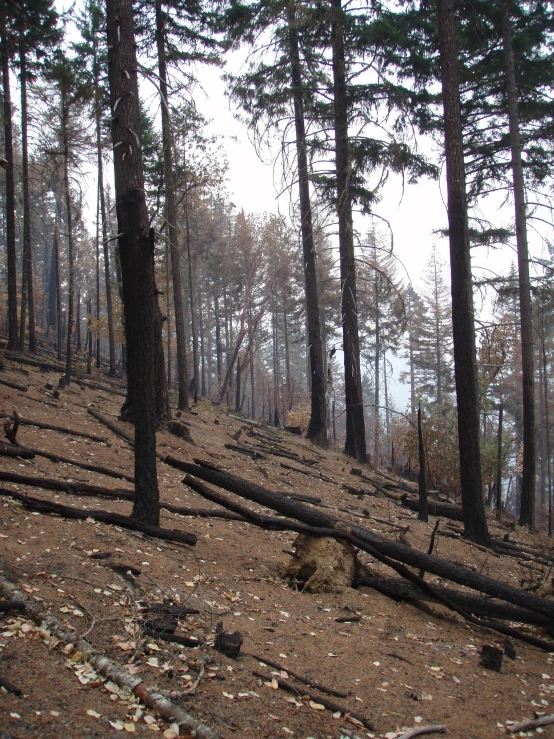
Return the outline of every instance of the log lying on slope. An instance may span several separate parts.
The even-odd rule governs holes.
[[[428,501],[428,513],[431,515],[463,522],[463,514],[461,506],[444,503],[438,503],[430,499]],[[402,493],[401,500],[403,506],[415,512],[419,512],[419,501]]]
[[[101,437],[85,432],[78,431],[65,427],[24,418],[19,417],[19,423],[22,425],[28,425],[43,429],[56,431],[65,434],[88,439],[94,441],[101,443],[105,443],[107,441],[106,437]],[[9,414],[0,413],[0,418],[11,418],[13,417]]]
[[[92,519],[96,521],[143,533],[151,537],[194,546],[197,541],[196,535],[185,532],[169,529],[164,529],[146,524],[120,514],[103,511],[78,509],[25,495],[0,487],[0,496],[9,497],[22,503],[27,509],[50,515],[56,515],[66,518],[81,520]]]
[[[338,520],[333,528],[316,527],[301,523],[278,519],[282,524],[295,531],[302,530],[312,536],[320,536],[331,537],[346,541],[358,548],[370,554],[377,560],[386,565],[427,594],[457,613],[467,621],[477,626],[493,630],[508,636],[520,639],[548,652],[554,652],[554,643],[535,636],[523,631],[497,622],[483,619],[474,615],[454,602],[430,583],[425,580],[403,564],[381,553],[374,547],[358,538],[351,532],[354,527],[341,526]],[[212,500],[214,493],[198,480],[194,480],[191,475],[186,475],[184,482],[195,490]],[[270,518],[245,509],[245,517],[253,523],[262,525],[257,519],[265,519]],[[236,510],[237,504],[221,495],[222,503],[232,510]]]
[[[460,565],[423,553],[399,543],[373,533],[328,514],[320,509],[313,509],[299,502],[287,498],[281,494],[266,489],[230,474],[213,469],[211,465],[206,466],[181,462],[178,468],[205,481],[216,485],[247,499],[311,526],[348,532],[361,542],[366,544],[383,555],[438,576],[544,615],[554,619],[554,602],[548,600],[470,570]]]
[[[42,457],[58,463],[62,463],[72,465],[85,470],[94,472],[118,479],[123,479],[134,484],[134,477],[122,471],[110,469],[100,465],[96,465],[76,460],[42,450],[15,445],[11,445],[0,443],[0,455],[5,456],[20,457],[24,459],[32,459],[36,456]]]
[[[16,483],[16,484],[40,487],[46,489],[54,490],[70,494],[77,494],[81,493],[87,495],[134,501],[134,491],[126,489],[115,489],[113,490],[77,481],[69,482],[51,478],[44,478],[19,474],[0,470],[0,481]]]
[[[490,599],[466,593],[434,583],[433,588],[466,611],[479,615],[533,625],[548,627],[553,625],[549,617],[494,599]],[[418,600],[437,602],[436,600],[418,588],[402,579],[382,577],[366,571],[359,574],[354,584],[358,587],[370,587],[387,596],[399,600]]]

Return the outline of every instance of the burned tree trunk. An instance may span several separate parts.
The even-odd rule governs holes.
[[[150,229],[145,197],[142,153],[139,136],[140,118],[132,0],[107,0],[107,23],[110,99],[112,114],[112,126],[119,246],[123,287],[123,296],[129,387],[132,391],[133,413],[135,428],[135,501],[132,515],[137,520],[157,526],[159,522],[159,496],[156,463],[156,440],[155,431],[157,422],[156,393],[158,350],[161,345],[161,326],[154,271],[154,232]]]

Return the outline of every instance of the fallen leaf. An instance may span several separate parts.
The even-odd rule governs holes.
[[[129,733],[135,733],[136,730],[135,725],[133,722],[126,722],[124,725],[124,729]]]
[[[323,710],[326,708],[321,704],[314,702],[316,701],[311,700],[309,702],[309,706],[314,710]]]
[[[113,728],[119,731],[123,730],[124,726],[123,722],[119,720],[113,721],[110,720],[109,723],[112,727]]]

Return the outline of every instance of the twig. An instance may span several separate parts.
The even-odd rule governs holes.
[[[410,729],[399,737],[398,739],[411,739],[414,737],[425,734],[438,733],[444,733],[447,729],[447,725],[430,725],[426,726],[415,727]]]
[[[248,654],[254,659],[276,669],[286,672],[289,675],[296,680],[310,687],[315,688],[320,691],[340,698],[347,698],[350,694],[327,687],[313,680],[310,680],[294,672],[287,667],[284,666],[265,657],[261,657],[254,654]]]
[[[320,696],[316,696],[303,690],[301,691],[283,678],[268,676],[258,671],[253,671],[253,674],[267,682],[276,681],[279,687],[302,697],[306,696],[311,700],[322,705],[329,710],[340,713],[345,716],[348,715],[360,722],[364,727],[371,731],[374,729],[373,724],[368,719],[353,712],[343,707]]]
[[[189,695],[195,695],[197,689],[204,675],[205,669],[206,664],[208,660],[207,652],[204,648],[204,653],[201,661],[199,670],[198,675],[196,679],[185,692]]]
[[[547,725],[554,724],[554,713],[534,720],[527,720],[507,727],[507,731],[512,734],[529,729],[541,727]]]

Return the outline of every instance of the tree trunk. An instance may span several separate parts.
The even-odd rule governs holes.
[[[156,36],[161,103],[164,175],[165,213],[167,229],[167,234],[170,244],[177,352],[178,392],[178,410],[189,410],[188,385],[186,358],[186,344],[180,264],[180,256],[177,247],[177,211],[175,195],[175,181],[171,125],[169,106],[169,97],[167,79],[166,50],[166,19],[162,10],[161,0],[156,0]]]
[[[75,331],[74,344],[77,353],[81,351],[81,293],[80,287],[77,294],[76,307],[76,314]]]
[[[88,301],[87,330],[88,353],[87,362],[87,373],[91,375],[92,367],[93,343],[92,320],[92,299],[89,295]]]
[[[324,358],[321,334],[319,304],[317,285],[316,256],[313,234],[312,215],[309,188],[309,174],[306,147],[303,90],[297,25],[294,2],[290,1],[288,8],[289,49],[291,64],[291,79],[294,108],[299,189],[306,311],[309,381],[311,410],[307,433],[307,437],[313,442],[325,448],[328,444],[326,423],[326,379],[324,369]]]
[[[523,400],[523,462],[521,503],[519,524],[535,528],[535,474],[536,458],[533,336],[531,294],[529,270],[529,256],[527,238],[526,208],[519,123],[518,103],[509,0],[503,0],[503,43],[505,59],[506,96],[508,110],[514,196],[519,288],[521,339]]]
[[[109,359],[109,375],[114,376],[116,370],[114,324],[111,278],[109,241],[108,234],[108,222],[104,188],[101,122],[101,102],[102,94],[99,81],[100,72],[98,59],[96,34],[93,34],[93,63],[94,85],[95,115],[97,158],[98,180],[98,190],[102,231],[102,240],[104,260],[104,270],[106,301],[106,306],[108,325]],[[98,348],[97,366],[99,366],[99,350]]]
[[[217,383],[221,383],[222,379],[222,355],[221,330],[219,308],[219,299],[217,293],[214,299],[215,336],[216,350]],[[216,285],[216,291],[218,289]]]
[[[502,444],[503,422],[503,405],[500,403],[498,421],[497,442],[497,455],[496,478],[496,519],[500,521],[502,512]]]
[[[374,374],[375,381],[374,394],[374,457],[373,462],[376,467],[380,467],[380,437],[381,435],[380,412],[380,330],[379,299],[378,282],[379,277],[376,268],[374,271],[374,296],[375,318],[375,351]],[[376,246],[374,243],[373,252],[373,256],[374,264],[377,264],[377,253]]]
[[[127,352],[128,384],[132,394],[133,412],[135,427],[135,500],[132,515],[134,519],[153,525],[159,525],[159,496],[156,465],[156,439],[157,409],[158,353],[161,346],[161,328],[154,269],[154,231],[150,229],[145,197],[142,155],[139,138],[140,122],[136,50],[134,33],[132,0],[107,0],[107,35],[110,96],[119,243],[123,288],[123,298]]]
[[[198,402],[198,376],[199,372],[198,351],[198,341],[195,316],[194,285],[191,251],[190,226],[187,184],[185,180],[185,200],[184,204],[185,210],[186,245],[188,266],[189,290],[190,310],[193,356],[193,383],[194,403]]]
[[[57,326],[57,359],[61,362],[62,356],[63,332],[62,297],[61,292],[60,246],[60,225],[62,206],[58,193],[55,193],[56,213],[54,231],[54,241],[55,263],[56,267],[55,271],[56,281],[56,304]]]
[[[73,233],[73,221],[69,174],[69,143],[68,120],[69,114],[67,96],[65,92],[61,90],[62,128],[63,156],[64,160],[63,167],[64,190],[66,210],[67,242],[68,250],[68,299],[67,322],[66,349],[65,380],[67,386],[71,381],[71,369],[73,348],[72,343],[73,333],[74,311],[75,269],[75,259]]]
[[[57,238],[57,225],[55,225],[52,241],[52,247],[50,257],[50,266],[48,282],[48,300],[47,323],[48,328],[52,328],[57,330],[57,311],[56,307],[57,303],[57,246],[56,242]]]
[[[235,405],[235,412],[240,412],[241,406],[241,370],[240,355],[237,359],[236,380]]]
[[[96,283],[95,287],[96,307],[96,330],[95,334],[96,354],[96,367],[99,369],[101,365],[101,350],[100,327],[101,298],[100,295],[100,251],[101,229],[100,218],[101,220],[100,209],[100,195],[99,188],[97,188],[96,228],[95,229],[95,271]],[[92,310],[92,306],[89,308]]]
[[[29,352],[36,352],[36,323],[33,278],[33,264],[32,255],[29,177],[28,136],[27,80],[27,68],[26,51],[22,34],[21,33],[19,50],[20,64],[21,108],[22,163],[23,226],[23,272],[22,281],[25,288],[22,292],[22,299],[20,333],[20,349],[24,349],[25,321],[25,309],[28,308],[29,322]]]
[[[437,263],[435,253],[433,256],[434,280],[434,292],[435,314],[435,350],[436,372],[436,380],[437,384],[436,391],[436,401],[439,406],[442,402],[442,373],[443,375],[442,362],[441,335],[440,326],[440,311],[438,289],[438,284]]]
[[[346,429],[345,454],[363,463],[367,463],[363,401],[361,377],[357,310],[356,283],[352,212],[349,177],[350,159],[348,129],[348,111],[346,85],[346,68],[344,44],[341,0],[332,0],[333,11],[332,32],[332,51],[336,173],[337,181],[337,208],[339,227],[340,268],[341,282],[341,303],[345,381]]]
[[[409,312],[408,317],[409,347],[409,361],[410,383],[410,401],[411,417],[414,418],[416,412],[415,401],[415,376],[414,353],[414,343],[413,310],[413,288],[411,284],[408,287]]]
[[[165,259],[165,283],[166,305],[166,325],[167,347],[167,378],[168,388],[171,389],[172,379],[171,354],[171,315],[170,292],[170,245],[168,241],[166,244]]]
[[[489,540],[482,493],[481,464],[479,440],[478,384],[477,379],[473,302],[464,163],[457,62],[454,0],[437,0],[441,72],[445,128],[445,152],[446,158],[451,275],[452,313],[455,373],[457,399],[461,486],[465,533],[470,538],[485,545]]]
[[[206,397],[207,393],[206,386],[206,354],[205,347],[204,324],[203,302],[202,298],[202,294],[200,291],[198,298],[198,321],[200,345],[200,389],[201,387],[200,393],[201,397]]]
[[[17,284],[15,218],[14,152],[13,148],[12,110],[9,71],[9,59],[6,35],[5,17],[7,10],[3,1],[0,7],[1,19],[0,34],[3,86],[4,120],[4,144],[6,163],[6,217],[5,215],[7,266],[8,303],[8,350],[18,350]]]
[[[428,523],[428,503],[427,476],[426,461],[422,427],[422,423],[421,402],[418,408],[417,416],[418,426],[418,441],[419,463],[420,468],[419,475],[419,510],[418,519]]]

